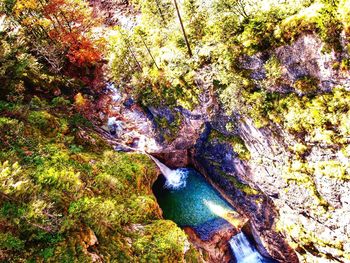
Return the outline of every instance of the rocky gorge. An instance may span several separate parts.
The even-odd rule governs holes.
[[[311,262],[321,255],[329,260],[336,259],[346,261],[348,257],[349,236],[348,221],[350,210],[348,199],[350,186],[347,180],[339,184],[340,179],[324,177],[320,174],[315,174],[311,184],[305,185],[289,179],[286,170],[293,155],[290,149],[300,141],[280,126],[272,123],[269,127],[257,128],[249,117],[236,113],[228,114],[223,109],[214,90],[212,69],[208,67],[198,72],[197,84],[201,89],[199,106],[191,111],[177,106],[173,109],[152,107],[138,113],[145,121],[142,125],[149,123],[147,129],[140,127],[139,135],[146,137],[145,149],[172,168],[192,166],[206,176],[230,201],[238,211],[249,219],[249,229],[255,240],[261,253],[283,262]],[[264,63],[272,56],[277,56],[282,65],[282,72],[283,83],[272,88],[282,93],[291,89],[291,83],[302,76],[312,76],[319,79],[321,89],[328,91],[337,85],[349,86],[349,74],[331,67],[336,59],[335,55],[323,54],[321,41],[314,34],[307,34],[299,37],[294,44],[280,47],[271,54],[258,54],[252,57],[243,58],[239,66],[250,71],[251,78],[258,80],[266,78]],[[334,160],[348,163],[349,159],[329,148],[310,142],[306,159],[309,162]],[[319,199],[326,200],[333,208],[327,208],[327,216],[319,215],[319,210],[324,208],[323,204],[319,203]],[[168,124],[177,126],[175,133],[168,125],[160,124],[159,119]]]
[[[209,263],[319,263],[350,262],[350,0],[18,0],[0,0],[0,262],[62,262]]]

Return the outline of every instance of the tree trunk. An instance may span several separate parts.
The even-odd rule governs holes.
[[[140,37],[145,47],[146,47],[147,51],[154,63],[154,64],[159,71],[159,68],[150,50],[148,46],[144,40],[142,35],[140,35]]]
[[[177,14],[181,27],[184,37],[188,51],[189,56],[192,57],[192,51],[186,34],[183,24],[182,20],[176,0],[174,0],[174,4],[177,12]]]
[[[165,19],[159,3],[158,0],[155,0],[157,8],[162,20],[163,20],[164,24],[166,24],[166,20]]]

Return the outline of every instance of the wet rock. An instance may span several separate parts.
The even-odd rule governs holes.
[[[192,154],[192,160],[195,167],[215,184],[218,188],[222,189],[227,197],[231,200],[234,207],[243,215],[249,218],[252,226],[251,228],[259,250],[263,255],[271,257],[282,262],[299,262],[295,253],[285,241],[281,233],[274,229],[275,220],[278,216],[277,210],[270,198],[263,193],[253,182],[250,174],[251,170],[248,164],[239,160],[238,156],[234,152],[230,144],[224,141],[208,140],[208,136],[211,128],[209,124],[206,131],[197,142],[194,152]]]
[[[126,108],[130,109],[135,103],[133,99],[132,98],[128,98],[123,104]]]
[[[210,222],[205,226],[198,226],[197,228],[185,227],[184,230],[188,236],[192,244],[200,251],[207,262],[214,262],[212,263],[220,262],[224,263],[228,262],[232,262],[232,255],[228,241],[231,239],[233,235],[238,234],[239,230],[234,228],[228,223],[214,221],[216,222]]]
[[[190,164],[190,160],[188,152],[188,150],[177,150],[170,152],[165,152],[155,153],[151,154],[154,156],[167,166],[173,169],[178,168],[186,167]]]

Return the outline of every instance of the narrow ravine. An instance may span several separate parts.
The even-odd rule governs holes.
[[[234,234],[227,242],[231,251],[231,260],[236,260],[233,262],[244,263],[252,263],[275,262],[273,260],[265,258],[258,252],[254,245],[240,229],[244,223],[240,216],[230,204],[207,182],[203,176],[193,169],[189,168],[181,168],[174,170],[170,169],[154,157],[151,157],[160,169],[162,174],[158,179],[153,186],[153,191],[163,212],[163,217],[173,221],[183,228],[191,228],[199,237],[203,241],[207,241],[228,223],[236,230]]]
[[[160,170],[161,174],[153,186],[153,190],[165,219],[169,219],[185,230],[191,242],[203,253],[209,253],[210,262],[276,262],[262,256],[255,247],[253,240],[249,240],[241,230],[243,226],[247,224],[247,218],[239,214],[232,206],[202,175],[192,168],[183,168],[171,169],[152,155],[156,153],[162,154],[164,146],[155,141],[156,134],[152,122],[141,108],[129,98],[125,98],[113,84],[108,86],[109,109],[108,122],[105,128],[116,140],[123,143],[114,148],[118,151],[135,151],[146,154],[153,160]]]

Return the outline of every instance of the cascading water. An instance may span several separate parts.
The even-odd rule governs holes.
[[[244,234],[244,233],[240,232],[240,233],[234,236],[229,242],[231,248],[238,263],[262,263],[267,262],[249,242],[247,238]]]
[[[187,172],[186,169],[179,169],[173,170],[166,166],[153,156],[149,155],[150,158],[155,162],[166,179],[165,187],[171,189],[179,189],[185,187],[186,185]]]
[[[205,179],[204,177],[192,169],[183,168],[174,170],[169,168],[154,157],[149,155],[159,168],[164,176],[159,178],[152,187],[160,207],[162,208],[164,217],[175,222],[180,226],[189,226],[193,228],[203,241],[208,239],[211,233],[224,224],[230,222],[230,215],[234,215],[236,212]],[[267,259],[260,255],[253,245],[251,245],[245,235],[241,232],[232,238],[229,243],[237,263],[259,263],[276,262]]]

